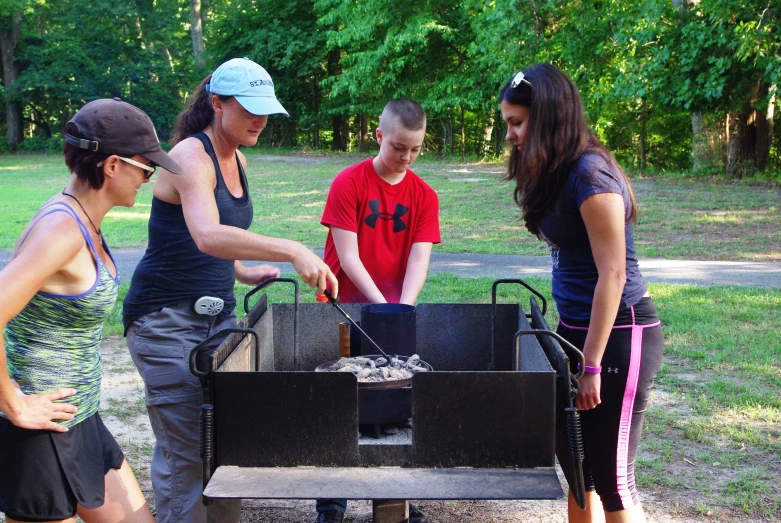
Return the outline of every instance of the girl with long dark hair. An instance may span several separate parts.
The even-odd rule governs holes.
[[[558,332],[585,353],[585,367],[575,402],[581,414],[585,452],[584,471],[587,494],[587,510],[579,510],[571,493],[569,497],[569,522],[641,522],[646,520],[635,488],[634,467],[648,396],[661,362],[663,345],[662,328],[639,269],[634,246],[633,227],[637,217],[637,203],[626,175],[604,145],[587,126],[580,97],[573,81],[553,65],[540,63],[518,72],[503,88],[500,95],[501,112],[508,127],[506,138],[512,146],[506,179],[516,181],[514,195],[527,229],[548,244],[553,266],[553,295],[560,317]]]

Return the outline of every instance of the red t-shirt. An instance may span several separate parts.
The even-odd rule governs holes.
[[[426,242],[437,243],[441,242],[438,212],[438,197],[434,190],[412,171],[408,169],[402,181],[392,186],[375,173],[371,158],[343,170],[332,182],[321,221],[324,226],[333,226],[357,233],[359,257],[375,283],[389,303],[399,303],[401,295],[408,257],[413,243]],[[341,268],[330,229],[325,244],[324,260],[338,279],[340,301],[367,303],[367,299],[357,288]]]

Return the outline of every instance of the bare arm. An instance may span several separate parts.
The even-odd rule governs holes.
[[[419,242],[412,245],[409,256],[400,300],[402,304],[414,305],[421,290],[426,280],[433,244],[430,242]]]
[[[594,293],[590,323],[583,350],[586,364],[590,366],[600,366],[608,338],[616,318],[626,278],[625,210],[622,196],[614,193],[602,193],[590,196],[581,204],[580,211],[586,227],[592,252],[598,271],[598,278]],[[584,374],[580,381],[580,389],[576,398],[576,405],[579,409],[586,410],[596,407],[601,401],[600,393],[601,379],[600,374]]]
[[[305,283],[318,289],[319,295],[325,290],[327,280],[331,285],[334,295],[338,295],[338,283],[328,267],[317,255],[300,243],[290,240],[259,235],[239,228],[220,224],[218,210],[214,195],[215,172],[211,160],[201,147],[194,144],[194,140],[185,140],[176,146],[170,155],[184,167],[184,173],[178,176],[164,171],[159,181],[171,187],[175,192],[182,206],[185,220],[195,243],[202,252],[224,259],[239,260],[287,261],[292,263],[296,271]]]
[[[9,321],[22,311],[36,293],[55,274],[74,258],[85,243],[77,225],[70,217],[46,217],[33,228],[25,243],[16,256],[0,273],[0,286],[3,290],[3,305],[0,309],[0,330],[4,330]],[[0,336],[0,409],[13,424],[23,428],[65,432],[66,428],[53,422],[53,420],[69,420],[77,410],[74,406],[54,401],[76,394],[74,389],[62,389],[43,394],[25,395],[11,379],[7,371],[5,340]]]
[[[366,269],[359,256],[357,233],[336,227],[332,226],[330,228],[341,267],[350,279],[371,303],[387,303],[387,300],[378,288]]]
[[[255,286],[260,284],[269,279],[279,277],[280,273],[279,269],[271,265],[265,265],[245,266],[241,261],[237,260],[234,263],[235,279],[243,284]]]

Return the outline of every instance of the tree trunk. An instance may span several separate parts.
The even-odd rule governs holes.
[[[769,99],[767,108],[759,106],[756,110],[756,131],[755,156],[755,164],[758,171],[763,171],[767,167],[773,138],[773,128],[774,106],[775,95]],[[767,97],[772,86],[762,81],[759,92],[759,99],[760,101]]]
[[[465,162],[465,112],[462,104],[460,107],[460,115],[461,119],[460,124],[461,144],[461,158],[462,162]]]
[[[6,100],[6,124],[7,128],[6,141],[14,150],[23,139],[22,105],[18,100],[14,100],[14,86],[18,78],[18,70],[14,60],[22,25],[23,13],[19,11],[11,14],[9,27],[0,29],[0,54],[2,54],[2,63],[4,84]]]
[[[204,50],[204,45],[202,21],[201,6],[201,0],[190,0],[190,10],[191,36],[193,48],[194,62],[196,69],[203,68],[206,64],[205,60],[203,56]]]
[[[487,121],[484,124],[483,131],[483,145],[481,155],[491,155],[494,147],[493,143],[494,129],[496,123],[494,119],[493,114],[489,114]]]
[[[49,125],[46,121],[44,116],[39,109],[31,104],[30,107],[32,114],[35,118],[30,118],[35,121],[35,126],[40,128],[39,134],[43,134],[44,138],[48,139],[52,137],[51,127]]]
[[[333,151],[346,151],[346,137],[347,131],[345,123],[345,118],[341,115],[332,115],[332,127],[333,135],[331,147]],[[341,48],[336,48],[329,51],[327,69],[330,77],[338,76],[342,72],[341,67]]]
[[[752,175],[755,171],[764,169],[767,165],[772,139],[772,133],[773,129],[772,120],[774,100],[772,99],[765,105],[771,85],[759,80],[754,89],[746,95],[739,112],[730,118],[727,172],[730,177],[741,178]]]
[[[499,156],[505,147],[506,129],[501,113],[497,109],[494,113],[493,121],[496,122],[493,128],[493,148],[495,156]]]
[[[727,173],[729,177],[739,179],[753,174],[755,167],[754,155],[756,140],[756,128],[754,124],[753,113],[749,100],[745,100],[741,109],[737,114],[733,114],[730,118]]]
[[[446,130],[446,146],[445,151],[447,155],[454,156],[454,125],[453,118],[452,114],[448,113],[445,118]]]
[[[359,152],[364,153],[368,151],[368,117],[366,113],[361,113],[358,117],[358,129],[359,133],[358,148]]]
[[[703,114],[700,112],[691,112],[692,136],[692,171],[696,173],[710,165],[711,161],[708,152],[708,139],[703,120]]]
[[[340,115],[334,115],[332,118],[332,128],[333,136],[331,149],[334,151],[346,151],[346,128],[344,118]]]
[[[440,124],[442,124],[442,148],[441,152],[443,156],[447,155],[447,117],[442,117],[439,121]]]
[[[640,169],[644,171],[647,169],[647,127],[648,113],[646,101],[644,97],[641,101],[640,122]]]

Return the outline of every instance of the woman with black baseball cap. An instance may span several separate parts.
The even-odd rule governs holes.
[[[134,206],[136,192],[160,166],[176,174],[182,168],[160,149],[153,123],[143,111],[118,99],[99,99],[85,105],[65,126],[65,161],[72,174],[68,185],[44,204],[25,229],[7,266],[0,273],[0,286],[3,290],[3,305],[0,309],[0,327],[5,329],[4,338],[0,338],[0,512],[5,512],[6,521],[76,521],[76,514],[86,522],[150,522],[154,520],[123,453],[97,413],[100,399],[101,365],[99,353],[103,324],[116,301],[119,275],[101,231],[102,220],[113,206]]]

